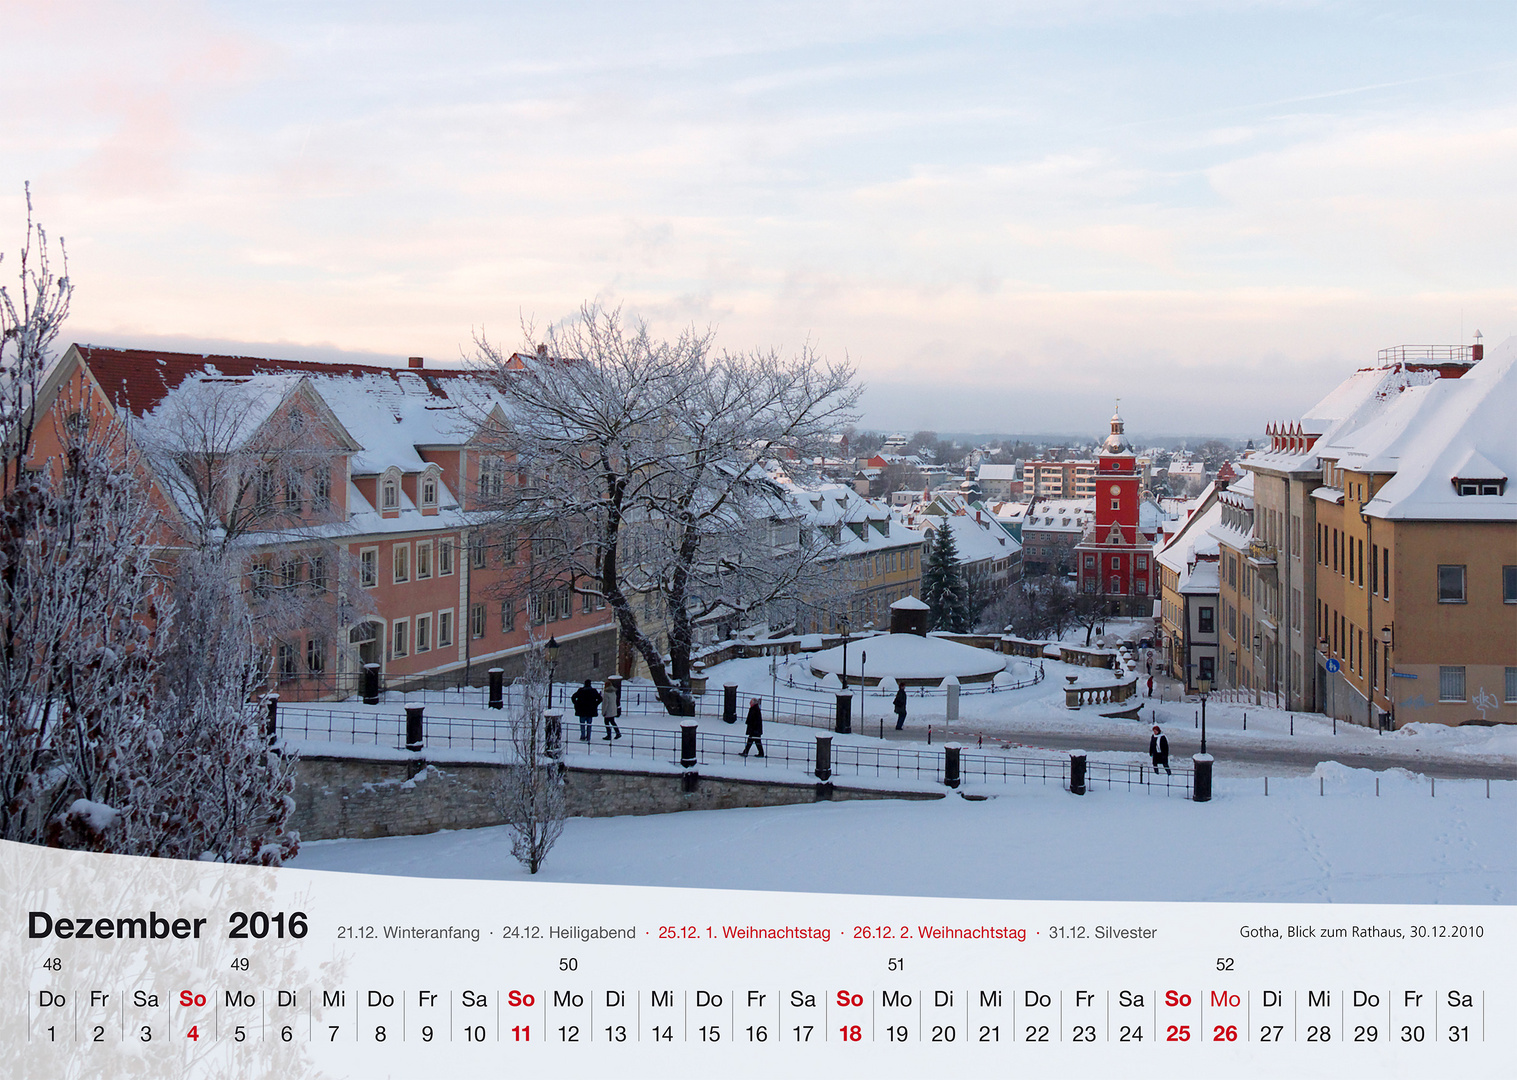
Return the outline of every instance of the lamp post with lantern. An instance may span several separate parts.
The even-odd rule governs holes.
[[[560,646],[555,637],[550,636],[544,650],[548,674],[548,688],[546,708],[551,709],[553,704],[553,686],[556,670],[558,653]]]
[[[1208,695],[1211,688],[1211,680],[1203,678],[1197,681],[1197,685],[1201,703],[1201,711],[1200,715],[1201,729],[1200,753],[1204,755],[1207,751],[1206,746],[1206,704]]]
[[[1391,661],[1393,645],[1393,624],[1388,624],[1381,628],[1381,637],[1385,648],[1384,655],[1384,676],[1386,697],[1390,706],[1388,725],[1390,730],[1395,731],[1395,694],[1394,685],[1395,673]],[[1382,724],[1382,730],[1387,726]]]

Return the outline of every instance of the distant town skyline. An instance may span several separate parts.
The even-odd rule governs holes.
[[[867,390],[861,429],[1100,433],[1118,395],[1131,430],[1246,436],[1302,411],[1386,345],[1498,343],[1517,330],[1517,270],[1509,258],[1517,216],[1508,194],[1517,168],[1517,65],[1491,48],[1517,30],[1517,8],[1488,4],[1083,2],[801,5],[456,4],[440,7],[200,3],[10,5],[1,56],[0,280],[13,281],[25,181],[51,234],[66,237],[77,296],[67,339],[116,345],[391,363],[419,354],[456,364],[477,329],[516,345],[524,319],[543,326],[592,299],[644,318],[661,334],[711,324],[725,348],[813,346],[854,360]]]

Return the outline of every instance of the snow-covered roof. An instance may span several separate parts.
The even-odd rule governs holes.
[[[1208,487],[1199,511],[1191,515],[1174,535],[1166,541],[1156,558],[1161,565],[1182,575],[1186,573],[1188,566],[1198,558],[1218,554],[1218,545],[1210,530],[1221,523],[1221,508],[1216,498],[1214,489]]]
[[[981,464],[978,469],[977,478],[983,481],[987,480],[996,481],[1015,481],[1021,478],[1022,470],[1015,465],[997,464]]]
[[[1335,456],[1342,468],[1371,473],[1395,473],[1363,507],[1366,515],[1393,520],[1452,520],[1517,521],[1517,487],[1508,481],[1517,473],[1517,436],[1512,433],[1517,412],[1517,338],[1507,340],[1460,379],[1440,379],[1404,392],[1373,424],[1335,442],[1323,456]],[[1500,493],[1461,495],[1455,479],[1496,481]]]

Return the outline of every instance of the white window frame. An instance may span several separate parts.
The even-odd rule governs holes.
[[[410,555],[410,542],[397,543],[392,546],[392,584],[407,583],[410,579],[411,560]]]
[[[432,637],[431,633],[432,621],[432,615],[419,615],[415,618],[414,635],[414,651],[418,654],[431,651],[432,647]]]
[[[437,540],[437,556],[438,576],[451,576],[454,572],[456,548],[454,537],[444,537]]]
[[[1468,700],[1467,691],[1467,670],[1465,666],[1447,665],[1439,665],[1439,702],[1463,702]],[[1452,696],[1455,689],[1454,683],[1457,679],[1458,696]]]
[[[410,621],[407,617],[392,621],[389,637],[390,645],[390,654],[392,658],[402,658],[409,655],[409,625]]]
[[[398,510],[400,505],[399,498],[399,480],[385,477],[381,482],[380,500],[382,512],[387,511]]]
[[[378,583],[378,546],[360,548],[359,555],[359,574],[361,587],[368,588],[376,588]],[[368,572],[366,572],[365,560],[369,560]]]
[[[512,598],[502,601],[500,612],[501,634],[507,634],[514,633],[516,629],[516,600]]]
[[[420,505],[424,508],[436,508],[438,501],[439,479],[437,471],[428,471],[421,477],[419,485]]]
[[[437,621],[436,648],[441,649],[450,647],[454,645],[454,609],[443,609],[436,613]]]
[[[482,603],[476,603],[471,606],[470,617],[470,631],[471,639],[476,640],[482,639],[485,635],[486,619],[486,606]]]
[[[415,546],[414,573],[416,581],[433,578],[433,541],[416,541]]]

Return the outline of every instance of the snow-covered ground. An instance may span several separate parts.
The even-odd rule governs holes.
[[[570,821],[538,879],[561,882],[1028,899],[1410,903],[1511,903],[1517,900],[1517,851],[1510,828],[1517,811],[1517,781],[1437,781],[1397,771],[1380,774],[1323,764],[1312,777],[1270,780],[1266,797],[1262,779],[1221,780],[1209,805],[1115,789],[1076,798],[1055,785],[1022,785],[984,801],[852,802]],[[503,828],[492,828],[409,837],[307,843],[291,865],[301,868],[430,877],[524,879]]]

